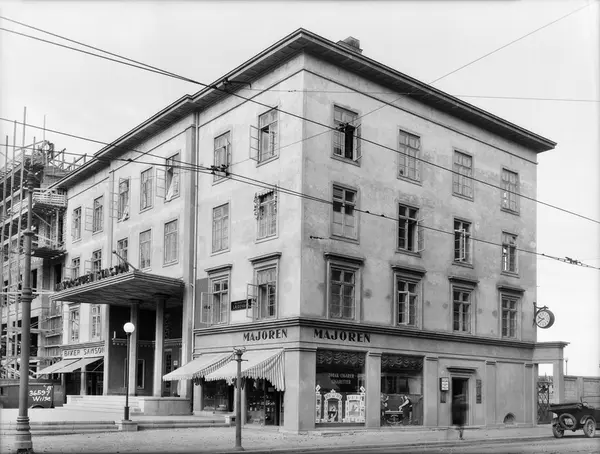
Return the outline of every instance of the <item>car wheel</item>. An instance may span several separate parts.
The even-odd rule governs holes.
[[[568,413],[564,413],[559,416],[558,420],[560,424],[561,428],[567,429],[570,430],[575,430],[577,425],[577,419],[572,415]]]
[[[553,424],[552,427],[552,431],[555,438],[562,438],[564,435],[564,430],[557,424]]]
[[[591,438],[595,436],[596,427],[596,423],[594,419],[595,418],[589,417],[586,421],[583,426],[583,430],[586,437]]]

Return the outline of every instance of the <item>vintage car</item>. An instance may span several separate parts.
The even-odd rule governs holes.
[[[552,422],[552,431],[555,438],[563,438],[565,430],[570,430],[574,432],[582,428],[585,435],[590,438],[594,437],[597,428],[600,429],[600,409],[591,406],[585,402],[574,402],[568,403],[550,404],[550,410],[557,415]]]

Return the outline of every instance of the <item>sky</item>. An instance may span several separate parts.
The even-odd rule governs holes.
[[[301,26],[334,42],[352,36],[359,39],[364,55],[422,81],[431,82],[589,3],[589,6],[530,35],[432,84],[436,87],[558,143],[556,149],[539,155],[537,199],[600,221],[600,5],[598,0],[446,1],[327,2],[305,1],[186,2],[104,1],[100,2],[6,1],[0,4],[1,15],[204,82],[210,83]],[[28,123],[58,130],[109,143],[183,95],[197,92],[201,87],[52,46],[0,30],[0,117],[21,121],[26,106]],[[549,330],[538,329],[538,341],[569,341],[565,353],[569,375],[600,376],[600,271],[539,257],[537,304],[549,306],[557,320]],[[538,234],[537,251],[556,257],[569,257],[600,268],[600,224],[538,203]],[[46,132],[46,138],[70,153],[91,155],[102,146]],[[0,120],[0,143],[12,143],[13,125]],[[0,27],[55,40],[1,19]],[[26,142],[41,138],[42,132],[29,127]],[[551,368],[541,367],[542,373],[552,374]],[[18,145],[23,131],[17,130]]]

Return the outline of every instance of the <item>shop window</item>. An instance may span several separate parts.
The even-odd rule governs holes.
[[[316,356],[315,423],[341,423],[359,424],[365,422],[365,394],[366,390],[365,377],[365,354],[361,352],[354,352],[331,350],[323,350],[319,349]]]
[[[381,361],[381,413],[382,425],[405,425],[409,424],[418,425],[423,425],[423,398],[423,357],[383,354]],[[405,411],[399,410],[406,397],[411,402]]]
[[[230,399],[230,390],[229,386],[225,380],[219,380],[215,381],[203,381],[202,394],[203,401],[202,404],[202,409],[205,411],[230,411],[232,408],[232,399]]]

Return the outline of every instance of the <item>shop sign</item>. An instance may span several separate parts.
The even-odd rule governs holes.
[[[440,391],[449,391],[449,377],[440,377]]]
[[[350,331],[338,330],[314,329],[314,338],[323,339],[344,341],[362,343],[370,343],[370,334],[366,333]]]
[[[280,329],[274,329],[255,331],[249,331],[243,333],[243,340],[246,342],[258,342],[262,340],[267,340],[280,339],[287,338],[287,328],[282,328]]]
[[[244,299],[244,300],[231,301],[231,310],[233,311],[242,310],[246,310],[249,306],[250,308],[251,301]]]
[[[71,279],[65,280],[55,285],[55,291],[60,291],[97,281],[113,276],[124,273],[129,272],[129,266],[126,264],[119,264],[119,265],[109,268],[92,272],[88,272],[87,274]]]
[[[99,347],[82,348],[63,350],[62,354],[63,358],[83,358],[90,357],[103,356],[105,352],[105,346],[97,346]]]

